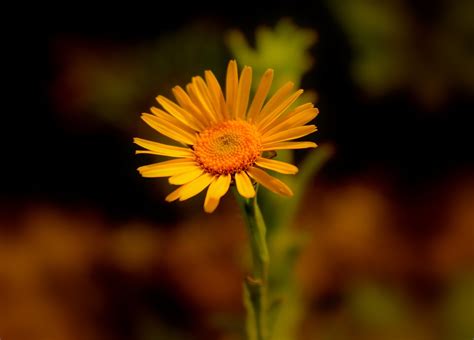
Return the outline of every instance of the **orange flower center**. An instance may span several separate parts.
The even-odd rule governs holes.
[[[233,174],[247,169],[252,166],[261,153],[262,147],[260,134],[254,126],[244,121],[225,121],[208,128],[200,133],[194,146],[194,151],[197,163],[207,172],[215,175],[220,174]]]

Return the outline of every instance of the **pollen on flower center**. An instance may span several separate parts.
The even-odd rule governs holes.
[[[213,174],[233,174],[247,169],[252,166],[261,153],[262,147],[260,134],[254,126],[244,121],[238,121],[232,120],[219,123],[203,131],[198,135],[196,143],[194,145],[194,152],[197,163],[207,172]]]

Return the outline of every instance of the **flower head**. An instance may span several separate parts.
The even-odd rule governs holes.
[[[291,196],[292,192],[288,186],[278,179],[268,174],[264,169],[286,174],[294,174],[299,170],[295,165],[263,157],[265,151],[292,149],[313,148],[317,145],[310,141],[293,141],[317,130],[314,125],[305,125],[317,116],[319,110],[310,103],[301,105],[290,111],[289,107],[296,101],[303,91],[299,90],[292,92],[293,84],[288,82],[266,101],[273,77],[273,70],[267,70],[263,75],[254,97],[249,106],[250,89],[252,78],[252,68],[245,66],[239,78],[236,61],[230,61],[228,65],[225,90],[225,97],[217,80],[211,71],[205,71],[205,80],[201,77],[194,77],[185,90],[177,85],[173,90],[177,103],[158,95],[157,100],[163,109],[151,107],[152,114],[144,113],[141,118],[153,128],[162,134],[180,143],[182,147],[135,138],[134,142],[145,149],[137,152],[171,157],[175,159],[143,166],[137,169],[143,177],[168,177],[170,183],[180,186],[166,197],[166,201],[185,200],[198,194],[207,188],[203,209],[207,212],[213,212],[231,184],[235,184],[240,195],[247,198],[255,196],[254,182],[258,183],[275,193],[286,196]]]

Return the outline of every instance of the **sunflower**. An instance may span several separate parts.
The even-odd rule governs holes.
[[[179,86],[173,87],[174,102],[160,95],[156,98],[162,109],[151,107],[151,114],[143,113],[142,118],[147,124],[160,133],[180,143],[182,146],[164,144],[138,138],[134,138],[134,143],[146,149],[135,152],[172,157],[175,159],[138,167],[139,173],[144,177],[168,177],[169,183],[180,186],[165,198],[169,202],[177,200],[184,201],[198,194],[207,188],[203,209],[210,214],[216,209],[222,196],[226,194],[231,184],[235,184],[240,195],[246,198],[252,198],[256,194],[254,186],[255,182],[275,193],[285,196],[292,196],[292,190],[280,180],[268,174],[265,169],[285,174],[295,174],[299,170],[295,165],[264,157],[272,150],[315,148],[316,144],[309,141],[293,141],[317,130],[315,125],[305,125],[317,116],[319,110],[310,103],[303,104],[289,111],[290,107],[298,98],[304,90],[292,91],[294,84],[289,82],[282,86],[270,99],[266,101],[273,77],[273,70],[268,69],[262,77],[253,99],[249,105],[252,70],[248,65],[244,67],[239,78],[236,60],[231,60],[228,65],[225,88],[225,97],[217,79],[211,71],[205,71],[205,77],[194,76],[185,90]]]

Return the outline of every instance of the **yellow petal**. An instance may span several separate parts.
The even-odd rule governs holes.
[[[208,189],[204,203],[204,210],[208,213],[212,213],[217,207],[219,205],[220,199],[228,191],[231,180],[231,175],[221,175],[213,180]]]
[[[268,69],[264,74],[261,79],[255,95],[251,105],[248,112],[247,119],[251,121],[258,117],[261,109],[270,89],[272,82],[274,73],[272,69]]]
[[[280,150],[291,149],[299,149],[312,148],[316,148],[317,144],[313,142],[306,141],[302,141],[300,142],[276,142],[270,143],[263,145],[262,151]]]
[[[134,143],[151,151],[137,150],[136,152],[137,154],[142,153],[149,153],[166,156],[173,157],[192,157],[193,155],[192,150],[187,148],[174,146],[155,142],[139,138],[134,138]]]
[[[160,122],[163,121],[167,123],[173,127],[175,129],[177,128],[186,132],[194,136],[195,134],[195,130],[186,125],[167,112],[156,107],[151,107],[150,110],[152,114],[151,116],[158,118]]]
[[[202,94],[197,88],[195,83],[191,83],[186,85],[186,89],[190,98],[195,106],[197,107],[201,114],[209,123],[210,124],[212,124],[216,122],[215,116],[210,110],[206,103],[205,105],[205,100],[202,96]]]
[[[227,69],[226,86],[226,100],[227,110],[230,116],[231,117],[235,117],[235,104],[237,96],[238,82],[238,73],[237,64],[235,60],[231,60],[228,65]]]
[[[210,116],[214,117],[214,121],[217,121],[216,117],[217,109],[213,106],[208,87],[202,78],[202,77],[197,76],[192,78],[192,83],[194,87],[197,97],[201,104],[203,108]]]
[[[207,190],[206,196],[204,202],[203,208],[206,213],[212,213],[216,209],[219,204],[220,200],[220,198],[215,197],[214,193],[215,189],[215,184],[218,178],[214,177],[212,181]]]
[[[307,135],[316,131],[317,130],[316,126],[312,125],[306,125],[290,129],[286,131],[282,131],[275,134],[266,136],[261,140],[264,145],[274,142],[281,142],[296,139]]]
[[[313,108],[315,106],[311,103],[306,103],[298,106],[288,114],[289,116],[306,110],[309,109]]]
[[[250,92],[250,88],[252,79],[252,71],[251,67],[245,66],[242,71],[241,76],[239,82],[236,102],[235,113],[235,117],[239,119],[245,119],[246,112],[247,110]]]
[[[300,112],[308,110],[314,108],[314,105],[311,103],[306,103],[298,106],[286,115],[280,117],[276,122],[280,123],[281,121],[285,120],[290,117],[294,115],[299,114]]]
[[[179,142],[190,145],[193,145],[196,139],[195,134],[187,130],[183,129],[184,128],[175,122],[180,123],[175,118],[163,112],[162,116],[158,117],[153,115],[144,113],[141,118],[151,127],[159,132],[164,135]],[[166,119],[164,115],[177,121],[170,121],[166,116]]]
[[[137,169],[143,177],[166,177],[171,176],[192,170],[198,167],[193,159],[176,159],[152,164],[140,167]]]
[[[210,197],[207,193],[204,203],[204,211],[207,213],[211,213],[215,211],[215,210],[218,206],[221,200],[214,197]],[[209,194],[209,190],[208,188],[208,192]]]
[[[196,168],[177,175],[171,176],[168,180],[170,184],[177,185],[182,185],[187,183],[195,179],[200,176],[203,172],[204,171],[200,168],[196,167]]]
[[[304,91],[300,89],[293,94],[282,102],[272,111],[267,114],[266,117],[260,117],[260,121],[257,124],[260,130],[264,130],[266,127],[270,125],[290,107],[298,98],[303,92]]]
[[[237,189],[241,196],[245,197],[246,198],[251,198],[255,196],[255,190],[249,178],[246,173],[242,171],[243,172],[237,173],[234,175],[237,188]]]
[[[166,111],[177,119],[184,124],[197,131],[201,131],[202,128],[193,116],[183,108],[179,106],[163,96],[158,96],[156,99],[160,104]]]
[[[298,168],[295,166],[291,164],[284,162],[270,159],[262,158],[261,157],[257,159],[255,163],[259,166],[268,169],[284,174],[295,174],[298,172]]]
[[[286,114],[281,115],[278,119],[276,119],[272,125],[268,126],[264,129],[260,129],[260,130],[262,134],[271,129],[275,126],[279,124],[287,119],[292,116],[298,114],[303,111],[310,109],[311,109],[315,106],[311,103],[306,103],[298,106],[290,112]]]
[[[224,196],[227,192],[229,188],[231,181],[231,175],[227,174],[225,175],[220,175],[217,180],[215,185],[217,189],[216,189],[214,193],[215,197],[220,197]]]
[[[166,165],[185,164],[193,164],[197,166],[197,165],[194,159],[192,158],[182,158],[178,159],[169,160],[161,162],[145,165],[139,168],[146,169],[156,167],[156,165]]]
[[[290,188],[284,183],[278,179],[268,174],[264,171],[258,168],[252,167],[247,170],[247,173],[257,182],[265,187],[269,190],[277,194],[285,196],[291,197],[293,194]]]
[[[314,119],[317,116],[319,112],[317,108],[310,108],[312,109],[305,110],[295,114],[288,115],[278,122],[276,121],[272,124],[267,126],[267,128],[262,130],[262,134],[265,135],[271,134],[299,126],[302,126]]]
[[[205,115],[203,115],[199,108],[195,105],[187,93],[179,86],[175,86],[172,90],[175,97],[180,106],[192,114],[193,117],[199,122],[199,126],[203,128],[209,126],[209,121]]]
[[[294,85],[294,83],[290,82],[286,82],[281,88],[276,91],[274,95],[270,98],[256,118],[253,121],[258,122],[271,112],[283,102],[287,97],[291,91]]]
[[[180,195],[181,189],[183,187],[180,187],[178,188],[166,196],[165,200],[168,202],[172,202],[178,199]]]
[[[216,108],[221,119],[224,120],[228,119],[227,110],[223,93],[220,85],[218,81],[214,75],[210,70],[205,71],[205,76],[206,82],[208,86],[210,94]]]
[[[186,184],[181,187],[179,200],[182,201],[186,200],[198,194],[202,191],[210,184],[213,179],[213,176],[208,173],[204,173],[199,177],[192,181]]]

